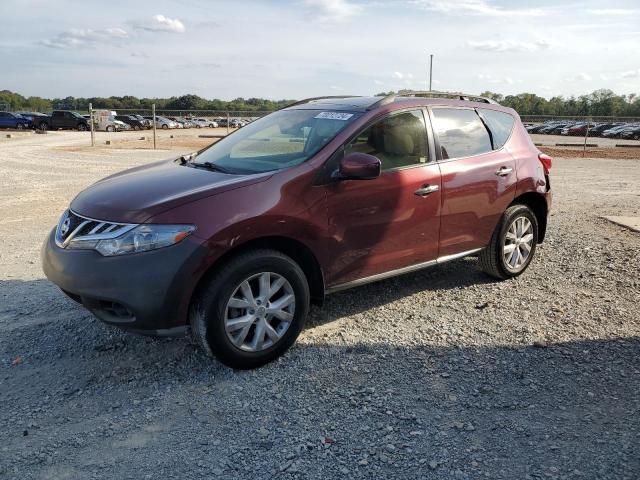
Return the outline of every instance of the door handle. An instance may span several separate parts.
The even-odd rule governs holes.
[[[414,192],[415,195],[424,197],[430,194],[439,190],[439,186],[437,185],[429,185],[427,184],[418,189]]]
[[[496,175],[499,176],[506,176],[510,174],[513,170],[513,168],[504,166],[502,167],[496,171]]]

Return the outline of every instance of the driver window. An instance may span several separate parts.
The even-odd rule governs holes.
[[[345,149],[346,154],[354,152],[370,154],[378,157],[381,161],[382,170],[392,170],[429,163],[430,159],[428,151],[426,127],[422,110],[413,110],[390,115],[362,131]]]

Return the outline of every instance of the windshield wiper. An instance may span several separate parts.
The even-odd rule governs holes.
[[[216,171],[227,174],[234,174],[234,173],[227,169],[211,162],[207,161],[203,162],[190,162],[189,165],[190,165],[197,168],[205,168],[214,171]]]

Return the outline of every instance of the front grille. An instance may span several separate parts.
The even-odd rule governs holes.
[[[136,224],[127,224],[93,219],[79,215],[69,209],[62,215],[56,229],[55,240],[57,245],[62,248],[66,248],[72,240],[77,241],[96,241],[106,239],[116,238],[134,228]]]

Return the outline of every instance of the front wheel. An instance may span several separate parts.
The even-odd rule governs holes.
[[[86,131],[87,129],[87,125],[85,124],[79,124],[77,128],[80,131]]]
[[[115,127],[113,126],[107,126],[106,129],[107,132],[113,132],[115,131]]]
[[[163,124],[162,127],[162,129],[167,129],[169,128],[167,124]]]
[[[19,122],[16,126],[17,130],[23,130],[25,128],[24,124],[20,123]]]
[[[303,327],[309,310],[310,298],[308,282],[301,268],[289,257],[275,250],[254,250],[242,254],[225,263],[204,285],[197,294],[190,310],[190,321],[192,337],[205,353],[214,355],[227,366],[238,369],[256,368],[274,360],[284,353],[295,341]]]
[[[513,278],[523,273],[529,265],[535,253],[538,237],[538,224],[536,216],[527,205],[518,204],[510,207],[505,211],[492,236],[491,243],[479,254],[479,263],[483,271],[492,276],[501,279]]]

